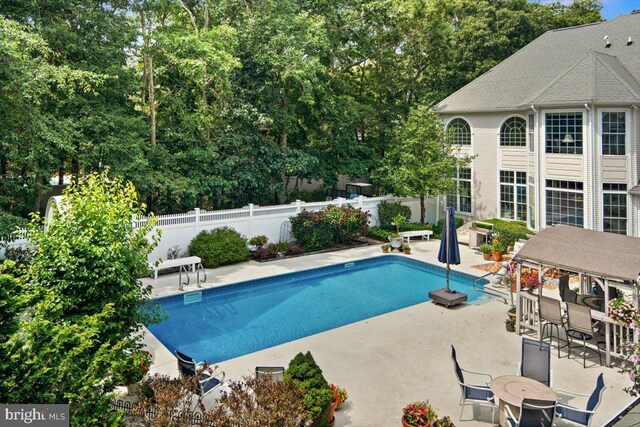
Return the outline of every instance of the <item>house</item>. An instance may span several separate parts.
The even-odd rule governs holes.
[[[640,236],[640,13],[620,16],[607,22],[548,31],[489,71],[440,102],[437,106],[461,151],[476,156],[469,168],[457,171],[458,192],[447,196],[447,201],[460,216],[471,218],[497,218],[524,220],[533,229],[538,230],[554,224],[568,224],[589,229]]]

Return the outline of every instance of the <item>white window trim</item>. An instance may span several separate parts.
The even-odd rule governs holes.
[[[474,192],[473,188],[474,186],[474,170],[471,164],[464,168],[470,170],[471,177],[469,181],[470,183],[470,188],[471,208],[470,212],[456,210],[460,205],[460,195],[457,187],[459,180],[459,173],[460,167],[457,168],[456,173],[455,182],[456,180],[456,205],[454,209],[454,213],[460,216],[473,217],[474,209],[474,198],[473,194]],[[445,196],[445,204],[446,202],[446,194]]]
[[[529,227],[529,217],[528,213],[529,199],[528,188],[529,184],[528,179],[528,173],[526,170],[502,169],[499,166],[497,177],[497,213],[496,217],[506,221],[514,221],[525,222]],[[514,214],[514,218],[506,218],[502,217],[501,204],[501,185],[511,185],[514,189]],[[524,187],[527,199],[525,210],[526,220],[524,221],[517,219],[518,208],[517,207],[517,190],[515,190],[517,186]],[[500,180],[500,173],[501,171],[514,173],[514,181],[510,183],[502,183]],[[525,173],[525,184],[516,184],[516,173],[518,172]]]
[[[465,121],[469,125],[470,133],[470,145],[455,144],[451,144],[458,149],[467,148],[467,146],[472,153],[472,148],[474,144],[474,129],[470,121],[466,116],[462,116],[458,115],[459,116],[453,116],[447,119],[445,125],[445,129],[448,131],[449,124],[456,119],[461,119]]]
[[[626,197],[626,208],[627,231],[627,236],[632,236],[632,200],[630,195],[628,194],[629,184],[621,182],[613,182],[609,181],[605,184],[627,184],[627,191],[613,190],[604,190],[603,187],[605,182],[600,183],[600,187],[601,187],[599,192],[600,196],[600,206],[602,211],[600,213],[600,230],[604,232],[604,223],[605,219],[604,212],[604,197],[605,193],[614,194],[624,194]]]
[[[631,124],[631,114],[630,109],[622,108],[598,108],[598,125],[599,127],[597,136],[597,152],[600,157],[613,158],[617,157],[621,158],[630,156],[631,146],[630,142]],[[614,112],[620,112],[625,113],[625,155],[619,155],[603,154],[603,146],[602,148],[603,140],[603,117],[604,113],[611,113]]]
[[[572,109],[551,109],[542,111],[542,128],[541,148],[543,155],[581,156],[585,156],[588,150],[589,136],[587,110],[583,108],[576,108]],[[582,143],[582,154],[568,153],[547,153],[546,148],[546,116],[549,114],[561,114],[563,113],[578,113],[582,114],[582,134],[583,138]]]
[[[586,208],[586,195],[587,191],[586,189],[586,185],[583,181],[579,181],[568,179],[549,179],[551,180],[571,182],[582,183],[583,185],[583,190],[564,189],[552,187],[548,187],[546,184],[546,180],[550,178],[546,178],[543,180],[544,186],[544,192],[542,198],[544,202],[544,228],[549,227],[554,225],[547,224],[547,190],[566,192],[574,193],[583,195],[583,229],[587,229],[586,223],[587,225],[586,217],[587,213]]]
[[[518,114],[511,114],[503,119],[498,126],[497,137],[498,148],[501,149],[528,150],[528,142],[529,138],[528,133],[529,129],[528,128],[528,121],[526,115]],[[521,146],[516,146],[504,145],[506,146],[501,145],[501,132],[502,128],[506,121],[515,117],[520,118],[524,120],[525,124],[525,145]]]

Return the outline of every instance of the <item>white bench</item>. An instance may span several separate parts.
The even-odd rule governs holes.
[[[153,270],[153,275],[154,279],[158,279],[158,271],[173,268],[180,267],[191,266],[191,271],[196,271],[196,266],[201,263],[201,258],[196,256],[189,256],[191,257],[186,257],[161,261],[156,264],[158,265],[152,264],[149,265],[150,269]]]
[[[426,236],[428,241],[433,234],[433,231],[429,230],[414,230],[416,231],[411,231],[399,232],[400,236],[407,239],[407,243],[410,244],[410,241],[411,237],[420,237],[424,240]]]

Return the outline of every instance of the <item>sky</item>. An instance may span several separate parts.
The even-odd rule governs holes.
[[[640,9],[640,0],[602,0],[603,6],[602,14],[605,19],[609,20],[616,17],[617,15],[630,13],[634,9]],[[573,0],[559,0],[563,3],[572,3]],[[546,3],[551,2],[556,0],[542,0],[542,3]]]

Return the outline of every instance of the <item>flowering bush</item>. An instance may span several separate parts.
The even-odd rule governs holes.
[[[137,351],[131,355],[128,362],[129,366],[125,373],[125,383],[130,384],[136,383],[144,378],[148,371],[150,367],[152,358],[152,354],[146,351]]]
[[[428,401],[421,401],[412,403],[403,408],[403,413],[404,419],[409,425],[414,426],[426,426],[429,421],[435,421],[437,417],[434,411]]]
[[[140,395],[146,398],[153,398],[156,390],[160,388],[169,383],[172,380],[169,376],[156,373],[152,376],[147,376],[141,381],[139,391]]]
[[[344,403],[346,401],[348,397],[346,389],[336,385],[332,384],[330,386],[332,391],[333,391],[335,401],[337,402],[337,408],[340,408]]]
[[[521,284],[522,288],[536,289],[540,287],[540,281],[538,275],[539,274],[531,273],[521,274]]]
[[[638,312],[633,306],[633,305],[626,301],[622,298],[617,298],[609,301],[609,315],[613,320],[626,326],[630,326],[639,319]]]
[[[298,242],[305,250],[310,251],[322,249],[330,246],[336,243],[341,243],[350,241],[360,236],[367,234],[369,217],[368,213],[350,206],[341,207],[331,206],[317,212],[304,211],[294,217],[290,218],[292,233]]]

